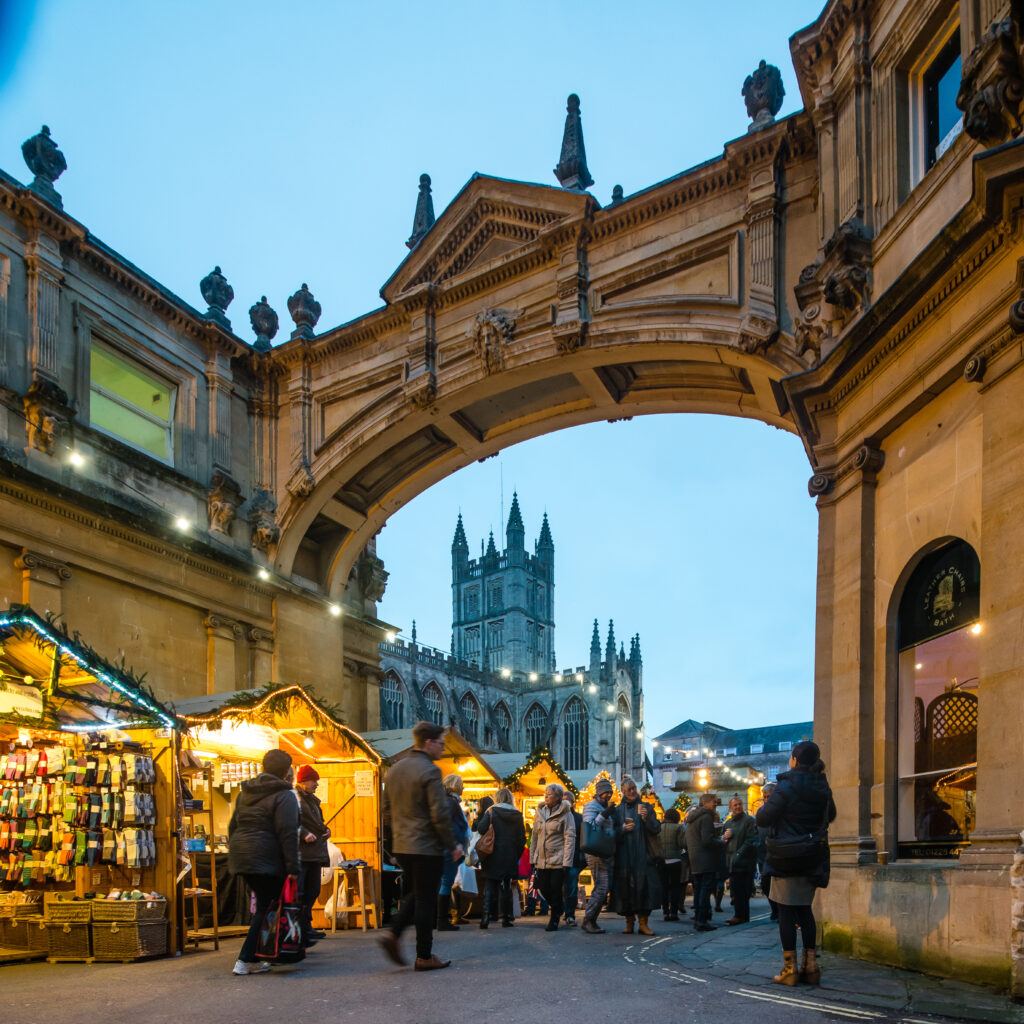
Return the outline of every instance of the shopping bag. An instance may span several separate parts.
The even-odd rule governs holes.
[[[280,897],[272,902],[260,930],[255,956],[259,959],[268,960],[278,963],[295,963],[304,959],[305,953],[301,924],[303,917],[303,911],[297,895],[297,884],[290,877],[285,883]]]
[[[455,883],[465,894],[478,895],[478,888],[475,868],[464,862],[459,867]]]

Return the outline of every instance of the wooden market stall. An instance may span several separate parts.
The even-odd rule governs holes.
[[[338,712],[317,699],[310,691],[298,686],[270,686],[261,690],[236,692],[178,701],[174,708],[184,721],[183,747],[194,767],[182,771],[194,805],[201,801],[203,806],[191,815],[209,814],[187,837],[192,862],[205,861],[199,883],[214,893],[205,897],[225,910],[225,919],[238,916],[217,893],[218,882],[236,885],[226,874],[228,824],[242,783],[260,773],[262,756],[268,749],[280,748],[291,754],[295,765],[312,764],[321,778],[317,794],[334,843],[340,850],[344,862],[366,861],[365,909],[355,900],[347,901],[343,922],[379,925],[382,859],[380,806],[382,757],[369,743],[339,720]],[[209,913],[202,915],[202,927],[193,919],[190,931],[194,942],[243,929],[237,924],[212,923]],[[333,892],[333,883],[325,883],[313,924],[323,926],[322,905]]]
[[[494,755],[487,755],[493,767],[502,774],[502,784],[512,791],[517,806],[523,814],[527,828],[531,827],[536,809],[543,800],[546,786],[555,782],[576,796],[579,790],[547,747],[537,747],[528,756],[521,753]]]
[[[42,618],[25,605],[13,605],[0,615],[0,891],[0,962],[45,957],[54,961],[129,961],[167,953],[177,932],[173,895],[178,864],[176,846],[177,819],[176,720],[127,668],[112,665],[61,624]]]

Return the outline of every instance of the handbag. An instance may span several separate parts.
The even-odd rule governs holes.
[[[766,839],[766,847],[772,873],[781,876],[798,876],[810,874],[828,857],[829,851],[827,838],[829,803],[826,799],[822,823],[815,831],[788,839],[780,840],[774,833],[774,828]]]
[[[581,852],[602,859],[607,859],[613,856],[615,852],[615,838],[613,834],[602,829],[594,823],[584,822],[584,829],[583,840],[580,846]]]
[[[260,929],[255,956],[259,959],[267,960],[281,964],[301,962],[305,957],[305,947],[302,935],[303,909],[297,898],[297,883],[289,877],[285,882],[280,897],[272,901]]]
[[[492,821],[489,825],[486,831],[481,835],[474,848],[478,858],[489,856],[494,851],[495,839],[495,835]]]

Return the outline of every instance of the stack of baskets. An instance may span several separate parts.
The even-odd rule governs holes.
[[[167,953],[169,937],[166,899],[148,901],[104,900],[50,902],[47,907],[46,925],[50,961],[73,960],[129,961]]]
[[[109,901],[101,900],[92,902],[92,920],[93,952],[95,959],[121,961],[166,954],[168,950],[167,900],[137,901]]]
[[[42,915],[41,893],[23,892],[0,893],[0,949],[45,955],[49,949],[45,922]]]

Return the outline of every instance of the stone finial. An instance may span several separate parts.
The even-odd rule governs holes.
[[[226,316],[226,309],[233,299],[234,295],[233,289],[228,283],[219,266],[215,266],[214,270],[200,281],[200,290],[204,300],[208,303],[207,318],[215,320],[230,328],[230,322]]]
[[[43,125],[39,133],[25,141],[22,145],[23,157],[34,177],[29,187],[38,194],[59,208],[63,207],[61,196],[54,188],[53,184],[67,168],[66,159],[50,136],[49,126]]]
[[[425,235],[434,223],[435,219],[431,193],[431,177],[425,173],[420,176],[419,192],[416,204],[412,233],[406,244],[409,249],[413,249]]]
[[[745,102],[748,115],[753,119],[747,131],[752,131],[773,123],[775,116],[781,108],[785,92],[780,72],[778,68],[761,60],[757,69],[745,79],[741,92]]]
[[[264,294],[259,302],[250,307],[249,312],[250,322],[253,330],[257,337],[254,346],[255,350],[262,353],[270,350],[272,341],[279,329],[279,316],[267,302],[267,298]]]
[[[322,309],[320,304],[309,290],[307,284],[303,283],[300,289],[287,300],[287,306],[290,314],[296,325],[296,330],[292,332],[291,338],[303,338],[312,339],[314,335],[313,329],[316,325],[320,317]]]
[[[619,205],[623,200],[624,196],[623,187],[620,183],[613,187],[611,202],[611,205]]]
[[[583,191],[595,183],[587,167],[580,111],[580,98],[574,93],[569,95],[567,102],[567,113],[564,129],[560,160],[553,172],[563,188]]]

